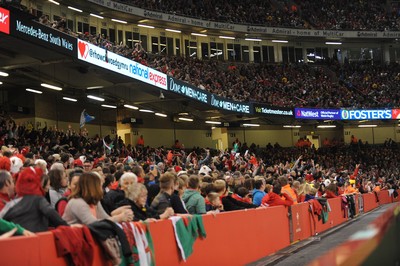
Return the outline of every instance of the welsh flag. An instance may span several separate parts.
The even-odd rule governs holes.
[[[133,250],[133,254],[137,254],[139,261],[135,262],[135,266],[155,266],[154,259],[154,249],[153,245],[152,238],[148,229],[148,225],[140,223],[130,223],[134,234],[135,242],[136,246]]]
[[[108,145],[103,137],[103,146],[109,150],[110,152],[114,146],[114,144],[112,142],[109,144]]]
[[[133,265],[138,266],[155,266],[154,248],[152,238],[149,230],[149,226],[147,222],[144,223],[140,222],[125,222],[120,224],[126,236],[132,252],[132,257],[123,257],[122,262],[119,266],[129,266]]]
[[[205,238],[206,236],[206,232],[203,224],[202,215],[193,215],[186,217],[174,216],[169,218],[172,222],[174,229],[176,241],[181,254],[183,260],[186,262],[187,258],[193,253],[193,246],[198,237]]]

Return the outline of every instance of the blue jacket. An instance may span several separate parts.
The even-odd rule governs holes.
[[[253,189],[252,193],[253,199],[253,204],[257,206],[260,206],[262,201],[262,199],[265,195],[266,194],[265,192],[258,189]]]

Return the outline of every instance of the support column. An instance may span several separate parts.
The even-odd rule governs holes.
[[[214,128],[216,129],[212,129],[212,139],[213,141],[217,141],[217,148],[221,150],[223,150],[229,147],[228,142],[228,132],[227,128]]]

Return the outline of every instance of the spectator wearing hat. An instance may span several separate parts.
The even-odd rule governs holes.
[[[349,180],[345,182],[345,187],[344,194],[351,194],[356,193],[359,191],[352,186],[355,184],[355,180]]]
[[[19,197],[15,199],[6,204],[6,205],[0,213],[0,218],[7,220],[20,225],[30,231],[35,232],[42,232],[48,230],[49,222],[54,226],[57,227],[61,225],[68,225],[51,206],[44,197],[44,192],[41,183],[42,170],[39,168],[27,167],[19,174],[16,185],[16,192]]]
[[[40,168],[41,168],[44,174],[48,174],[47,166],[47,162],[45,160],[41,159],[37,159],[36,161],[35,159],[35,165]]]
[[[201,167],[198,173],[198,174],[203,176],[206,175],[210,175],[211,171],[212,171],[211,168],[205,165],[201,166]]]
[[[79,159],[75,159],[73,162],[74,167],[79,167],[83,169],[83,162]]]
[[[14,180],[9,172],[4,170],[0,170],[0,211],[3,209],[6,204],[14,198],[15,192]]]
[[[20,158],[16,156],[14,156],[10,158],[11,166],[10,173],[14,175],[14,174],[18,173],[23,166],[23,160]]]

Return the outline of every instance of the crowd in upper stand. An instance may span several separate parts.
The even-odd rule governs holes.
[[[399,30],[399,9],[397,3],[390,3],[387,5],[385,1],[381,1],[377,0],[369,1],[362,0],[358,1],[344,0],[336,1],[332,0],[310,1],[284,1],[270,0],[266,1],[260,0],[238,0],[230,1],[226,0],[210,1],[212,0],[204,1],[196,0],[184,1],[180,0],[168,1],[154,0],[156,1],[120,0],[120,2],[151,10],[208,20],[232,23],[259,25],[271,27],[305,28],[310,29],[339,30],[375,30],[380,31],[395,30]]]
[[[347,107],[359,108],[364,107],[399,107],[400,93],[396,86],[400,80],[400,66],[396,64],[372,64],[368,61],[350,63],[346,60],[345,64],[339,64],[337,60],[327,59],[324,65],[316,65],[300,63],[296,64],[260,64],[230,63],[214,60],[201,60],[197,58],[149,54],[142,47],[140,43],[136,44],[134,48],[130,49],[122,45],[113,45],[103,36],[93,36],[89,34],[80,34],[79,37],[92,43],[148,66],[207,91],[226,98],[243,102],[256,102],[285,107],[326,107],[330,108]]]
[[[323,65],[316,65],[300,63],[292,64],[267,64],[231,63],[214,60],[201,60],[197,58],[150,54],[143,48],[140,42],[136,43],[133,48],[111,42],[106,36],[100,34],[96,36],[88,33],[72,33],[66,26],[65,19],[57,22],[51,22],[47,16],[43,16],[38,20],[42,23],[68,33],[118,54],[132,59],[140,63],[187,82],[199,88],[223,97],[237,101],[263,103],[283,107],[323,107],[328,108],[349,107],[353,108],[390,107],[399,107],[400,93],[396,86],[400,80],[400,66],[396,64],[372,64],[368,61],[351,62],[346,59],[344,64],[339,64],[336,58],[325,58]],[[357,4],[374,5],[370,3],[357,2]]]

